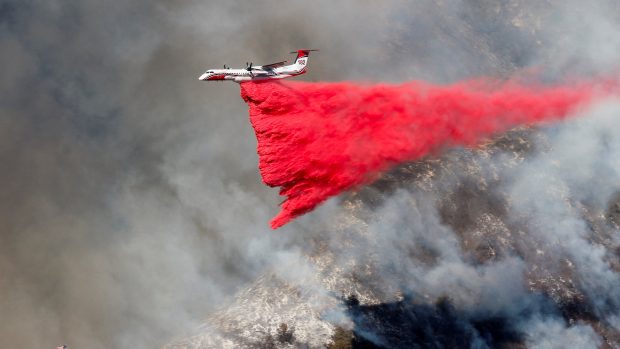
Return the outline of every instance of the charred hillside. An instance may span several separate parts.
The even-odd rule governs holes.
[[[596,184],[606,188],[608,200],[601,201],[582,192],[584,183],[573,183],[565,177],[564,170],[583,161],[578,158],[570,161],[562,151],[565,133],[591,128],[602,132],[601,125],[589,125],[593,120],[579,120],[557,128],[518,128],[473,149],[453,149],[441,156],[403,165],[387,173],[374,183],[344,197],[339,205],[347,210],[313,244],[307,256],[324,291],[308,290],[307,279],[296,286],[275,275],[258,281],[252,288],[242,293],[232,307],[224,310],[209,323],[216,328],[225,326],[227,335],[198,336],[176,347],[209,347],[227,338],[241,338],[248,348],[259,347],[275,335],[280,323],[295,329],[295,342],[291,344],[275,342],[273,347],[388,348],[452,348],[463,347],[526,348],[545,334],[555,336],[552,341],[576,340],[579,345],[612,348],[620,343],[620,335],[613,319],[618,310],[618,295],[610,291],[617,287],[620,258],[617,239],[618,195],[613,184],[599,177]],[[536,173],[529,167],[539,159],[550,165],[544,172]],[[529,178],[526,184],[535,188],[535,194],[524,194],[520,182],[525,177]],[[558,236],[554,229],[570,229],[579,238]],[[551,206],[537,211],[538,201]],[[342,314],[340,320],[334,321],[333,312]],[[209,344],[195,345],[208,337]]]
[[[588,294],[591,290],[584,289],[574,259],[565,255],[551,261],[544,251],[550,247],[538,237],[540,227],[525,219],[514,219],[510,193],[503,189],[511,171],[518,171],[528,157],[545,155],[546,160],[556,164],[561,160],[554,157],[548,134],[538,129],[520,128],[501,136],[475,150],[453,150],[440,159],[431,159],[401,166],[385,175],[372,185],[350,196],[348,200],[352,200],[374,209],[384,204],[386,194],[413,187],[424,192],[431,192],[438,197],[437,205],[440,221],[457,234],[459,247],[471,264],[484,265],[499,261],[509,256],[516,256],[526,262],[526,280],[528,291],[539,298],[539,306],[563,319],[566,324],[589,323],[603,339],[602,346],[612,348],[619,344],[620,332],[605,320],[605,311],[596,310],[599,299]],[[373,347],[398,348],[471,347],[480,337],[490,348],[525,348],[528,334],[511,318],[486,314],[481,317],[455,313],[449,299],[440,298],[436,305],[418,304],[415,296],[390,303],[382,303],[370,306],[360,306],[358,302],[345,302],[354,321],[354,338],[364,338],[365,333],[376,333],[382,344],[354,344],[353,347]],[[619,272],[620,256],[616,247],[618,210],[620,199],[617,192],[611,191],[608,201],[597,204],[591,201],[572,198],[570,191],[558,183],[538,194],[544,196],[556,191],[563,191],[560,199],[584,221],[581,233],[591,248],[609,249],[606,258],[612,273]],[[489,166],[489,159],[499,155],[505,159],[498,165]],[[428,254],[420,260],[432,263],[435,256]],[[451,182],[449,187],[438,188],[437,182]],[[612,302],[610,312],[618,305]],[[411,251],[412,254],[420,255],[421,251]],[[467,323],[467,332],[462,328]],[[534,312],[541,310],[525,309]]]
[[[457,312],[448,299],[440,299],[434,304],[416,303],[413,299],[405,298],[397,302],[363,306],[355,297],[349,297],[346,301],[348,315],[354,319],[354,330],[348,332],[349,336],[348,340],[343,338],[334,338],[334,342],[329,347],[333,348],[346,347],[348,341],[349,348],[454,348],[471,347],[483,342],[493,348],[523,348],[524,336],[515,328],[511,327],[509,320],[501,317],[492,317],[473,319],[467,322],[461,321],[465,316]],[[371,340],[365,338],[371,333],[375,335]],[[335,332],[348,333],[340,328]]]

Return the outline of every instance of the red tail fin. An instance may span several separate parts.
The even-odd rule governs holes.
[[[317,49],[300,49],[300,50],[289,52],[292,53],[296,53],[297,55],[295,60],[295,64],[300,58],[304,58],[309,56],[309,52],[314,51],[320,51]]]

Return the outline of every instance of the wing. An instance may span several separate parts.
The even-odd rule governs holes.
[[[269,70],[274,69],[279,67],[284,66],[287,61],[283,61],[279,62],[266,65],[262,65],[261,68],[261,69],[265,69]]]

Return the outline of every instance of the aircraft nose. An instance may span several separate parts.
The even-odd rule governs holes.
[[[202,74],[198,79],[202,81],[205,80],[206,80],[207,74],[205,73],[206,74]]]

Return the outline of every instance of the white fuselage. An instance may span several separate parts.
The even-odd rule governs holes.
[[[198,78],[199,80],[206,81],[232,81],[240,83],[247,81],[255,81],[275,79],[281,79],[295,76],[303,74],[306,72],[307,56],[303,57],[298,57],[294,64],[275,67],[260,66],[252,67],[249,69],[212,69],[208,70]]]

